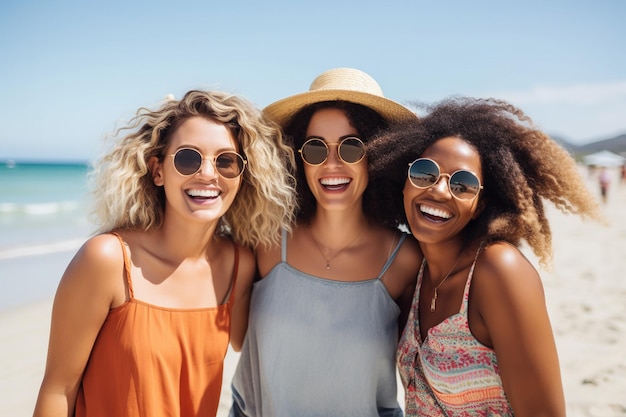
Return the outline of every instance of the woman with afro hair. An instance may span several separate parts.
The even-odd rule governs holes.
[[[537,129],[530,118],[517,108],[503,101],[491,99],[451,98],[437,104],[422,118],[386,132],[369,143],[367,148],[371,176],[393,181],[398,199],[403,197],[407,224],[420,246],[424,255],[409,316],[398,347],[397,362],[405,391],[405,412],[407,416],[565,416],[565,404],[557,352],[539,273],[518,248],[524,241],[538,257],[542,265],[548,266],[551,259],[551,233],[543,202],[547,199],[562,211],[599,219],[598,204],[586,188],[570,155],[549,137]]]

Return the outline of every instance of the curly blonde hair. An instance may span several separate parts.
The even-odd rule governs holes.
[[[382,177],[392,180],[397,198],[402,199],[402,189],[407,177],[407,166],[437,140],[447,137],[458,137],[472,145],[480,156],[483,174],[483,191],[478,197],[484,200],[484,209],[478,217],[467,225],[462,233],[467,243],[479,241],[489,242],[503,240],[519,246],[524,239],[544,266],[549,266],[552,255],[552,236],[543,201],[547,200],[553,203],[559,210],[603,221],[597,201],[587,188],[571,155],[547,135],[535,127],[531,119],[521,110],[503,100],[454,97],[442,101],[427,109],[427,114],[418,121],[413,121],[384,133],[369,143],[367,148],[371,177]]]
[[[292,149],[284,144],[280,128],[262,115],[260,111],[244,98],[224,92],[191,90],[180,100],[167,100],[156,111],[143,107],[139,109],[128,125],[116,130],[113,137],[116,141],[112,150],[95,163],[90,175],[94,208],[91,214],[99,226],[99,233],[117,229],[148,230],[160,227],[164,218],[165,200],[164,188],[154,185],[148,165],[150,158],[156,156],[161,160],[174,130],[184,121],[193,117],[202,117],[224,124],[232,134],[248,163],[243,173],[242,183],[234,202],[222,218],[217,230],[221,235],[230,235],[236,243],[254,247],[260,244],[275,244],[281,228],[289,229],[293,222],[296,205],[294,172],[295,162]],[[130,132],[120,138],[120,132]]]

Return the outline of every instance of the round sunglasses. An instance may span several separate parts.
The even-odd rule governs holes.
[[[408,178],[412,185],[421,189],[426,189],[438,183],[442,176],[448,177],[448,187],[453,197],[459,200],[473,200],[478,195],[480,190],[483,188],[478,177],[472,172],[465,170],[458,170],[451,174],[442,173],[438,165],[434,160],[427,158],[420,158],[409,164],[408,173]]]
[[[245,168],[247,161],[238,153],[229,151],[223,152],[212,158],[205,158],[198,150],[191,148],[182,148],[167,156],[173,157],[174,167],[179,174],[185,176],[190,176],[200,171],[205,160],[210,160],[218,174],[225,178],[230,179],[236,178],[242,174]]]
[[[346,137],[337,144],[327,144],[322,138],[312,137],[306,141],[298,151],[305,162],[310,165],[321,165],[327,160],[329,153],[329,146],[337,146],[339,158],[344,162],[350,164],[354,164],[359,162],[365,157],[365,146],[362,140],[356,137]]]

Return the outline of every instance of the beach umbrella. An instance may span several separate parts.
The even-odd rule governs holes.
[[[626,164],[626,158],[607,150],[603,150],[595,153],[583,156],[583,162],[587,165],[595,166],[612,167],[620,166]]]

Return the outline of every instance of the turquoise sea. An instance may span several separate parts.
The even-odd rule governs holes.
[[[75,252],[95,228],[88,220],[89,201],[87,179],[89,167],[87,163],[41,163],[13,161],[0,161],[0,309],[52,296],[64,269]]]

